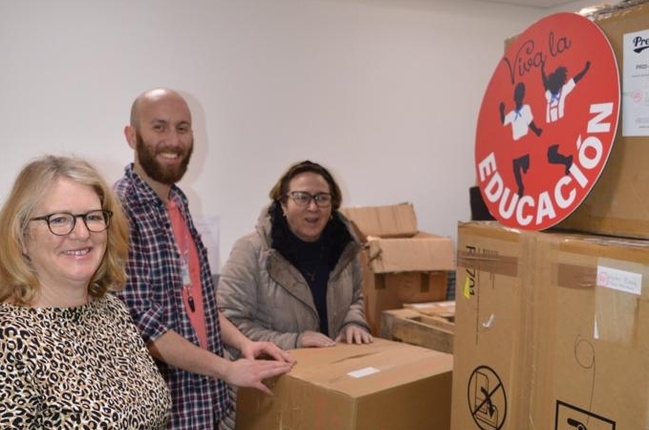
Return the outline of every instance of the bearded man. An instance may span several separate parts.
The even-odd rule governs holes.
[[[266,393],[271,393],[261,380],[289,371],[295,362],[291,356],[270,342],[254,342],[245,337],[228,319],[218,312],[215,295],[215,287],[208,261],[207,252],[190,214],[187,197],[176,184],[187,171],[194,144],[191,113],[186,101],[177,91],[161,88],[142,93],[132,104],[130,122],[124,129],[126,140],[134,152],[134,162],[126,166],[124,176],[115,183],[114,187],[130,223],[130,245],[127,266],[128,282],[119,296],[127,305],[147,345],[171,391],[172,407],[168,428],[176,430],[218,429],[224,418],[233,412],[227,385],[254,387]],[[241,350],[243,358],[234,362],[224,357],[224,344]],[[273,359],[257,360],[262,355]]]

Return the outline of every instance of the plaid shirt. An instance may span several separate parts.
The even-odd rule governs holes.
[[[199,346],[199,341],[186,313],[181,294],[182,290],[181,259],[174,238],[171,222],[165,204],[148,184],[133,172],[133,164],[125,167],[125,175],[113,186],[131,225],[129,257],[127,267],[128,279],[125,289],[117,295],[127,304],[146,344],[155,340],[168,330],[173,330],[194,344]],[[158,366],[170,389],[172,400],[172,415],[169,425],[169,429],[180,430],[214,429],[230,407],[226,384],[221,380],[187,372],[158,361]],[[188,200],[182,191],[174,184],[169,195],[176,201],[196,244],[201,264],[201,279],[209,350],[223,357],[223,345],[221,340],[214,286],[209,266],[206,249],[194,224],[188,209]]]

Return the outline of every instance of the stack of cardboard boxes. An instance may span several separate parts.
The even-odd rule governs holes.
[[[488,429],[649,429],[649,272],[649,242],[591,235],[533,232],[502,228],[498,224],[473,222],[459,225],[458,278],[463,280],[457,295],[454,347],[453,430]],[[569,423],[582,423],[584,427],[570,426]]]
[[[649,429],[649,242],[638,238],[649,238],[649,210],[646,190],[649,138],[618,136],[604,172],[584,203],[553,232],[534,232],[506,228],[494,222],[472,222],[459,224],[452,413],[452,430],[491,429],[513,430],[528,429],[583,430]],[[621,65],[623,33],[649,29],[649,3],[599,17],[596,21],[607,35]]]
[[[453,243],[450,238],[419,231],[413,206],[410,202],[396,205],[341,208],[341,212],[352,222],[359,238],[365,244],[362,254],[366,317],[375,336],[379,334],[382,311],[401,308],[404,303],[412,303],[442,301],[447,298],[448,273],[455,270],[455,255]]]

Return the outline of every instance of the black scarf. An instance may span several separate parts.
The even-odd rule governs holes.
[[[278,202],[274,202],[269,209],[271,224],[271,247],[277,250],[292,265],[303,275],[312,293],[320,321],[320,331],[328,336],[328,322],[326,304],[326,297],[327,285],[330,273],[336,265],[345,247],[352,239],[351,235],[335,211],[320,236],[315,242],[307,242],[300,239],[291,231],[287,221],[282,212],[281,206]]]

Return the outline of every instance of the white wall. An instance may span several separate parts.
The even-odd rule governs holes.
[[[461,0],[122,0],[100,1],[72,0],[4,0],[0,2],[0,117],[4,121],[0,131],[3,167],[0,171],[0,199],[4,199],[20,167],[34,156],[46,153],[71,153],[84,156],[97,165],[112,183],[133,156],[122,135],[133,98],[146,89],[163,85],[181,90],[188,98],[194,114],[196,150],[188,175],[182,182],[196,216],[218,215],[221,222],[221,264],[237,238],[251,229],[272,185],[290,163],[307,158],[329,167],[342,185],[346,205],[376,205],[410,201],[415,205],[421,229],[455,238],[457,221],[470,219],[468,188],[474,183],[473,160],[474,126],[485,86],[502,52],[504,39],[521,31],[548,12],[538,9]]]

